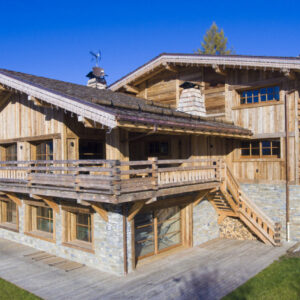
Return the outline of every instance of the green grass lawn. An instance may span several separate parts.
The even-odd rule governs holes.
[[[286,300],[293,299],[291,300],[300,299],[300,258],[294,258],[282,257],[251,279],[231,293],[222,299],[224,300],[241,299],[255,299],[274,300],[279,299]]]
[[[35,300],[42,299],[20,288],[15,285],[0,278],[0,300]]]

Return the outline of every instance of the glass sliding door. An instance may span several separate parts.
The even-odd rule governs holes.
[[[148,212],[150,213],[144,213],[138,214],[135,218],[135,249],[136,257],[141,258],[151,255],[153,255],[155,251],[154,234],[154,221],[153,212]]]
[[[175,206],[167,208],[154,210],[137,214],[134,220],[135,228],[134,236],[135,240],[135,253],[136,259],[139,259],[153,255],[159,254],[159,253],[180,245],[182,244],[181,232],[181,210],[179,206]]]
[[[181,244],[181,227],[180,208],[176,206],[156,211],[157,223],[158,252],[164,249],[167,249],[176,245]]]

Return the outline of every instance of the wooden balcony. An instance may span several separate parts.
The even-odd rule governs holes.
[[[90,160],[62,161],[0,161],[0,191],[8,193],[17,193],[75,199],[79,201],[91,201],[111,203],[119,203],[147,199],[155,199],[164,196],[179,194],[217,187],[220,183],[222,169],[220,160],[200,159],[194,159],[158,160],[155,158],[145,161]]]

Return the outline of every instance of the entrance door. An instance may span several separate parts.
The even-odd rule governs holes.
[[[135,231],[134,235],[135,241],[135,254],[136,260],[138,260],[149,256],[156,255],[162,252],[181,245],[182,244],[181,217],[181,210],[179,206],[174,206],[172,207],[143,212],[137,215],[134,220],[135,226]]]

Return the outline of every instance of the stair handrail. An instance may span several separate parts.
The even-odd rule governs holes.
[[[254,202],[249,199],[243,191],[240,191],[240,195],[242,199],[243,202],[253,210],[254,210],[259,217],[264,220],[264,224],[265,222],[273,231],[275,228],[275,222],[268,217]]]
[[[227,173],[226,180],[228,182],[230,182],[230,186],[232,186],[231,182],[232,183],[236,186],[231,188],[236,188],[237,191],[239,196],[238,197],[238,211],[249,219],[254,219],[251,217],[251,213],[249,214],[243,209],[242,209],[241,205],[244,206],[255,213],[256,217],[260,218],[263,223],[267,226],[271,232],[269,232],[263,228],[260,228],[260,232],[262,232],[269,240],[271,237],[272,243],[277,244],[275,237],[277,225],[279,223],[276,223],[267,216],[252,200],[247,197],[247,196],[242,190],[238,181],[235,177],[230,169],[226,163],[226,175]]]

